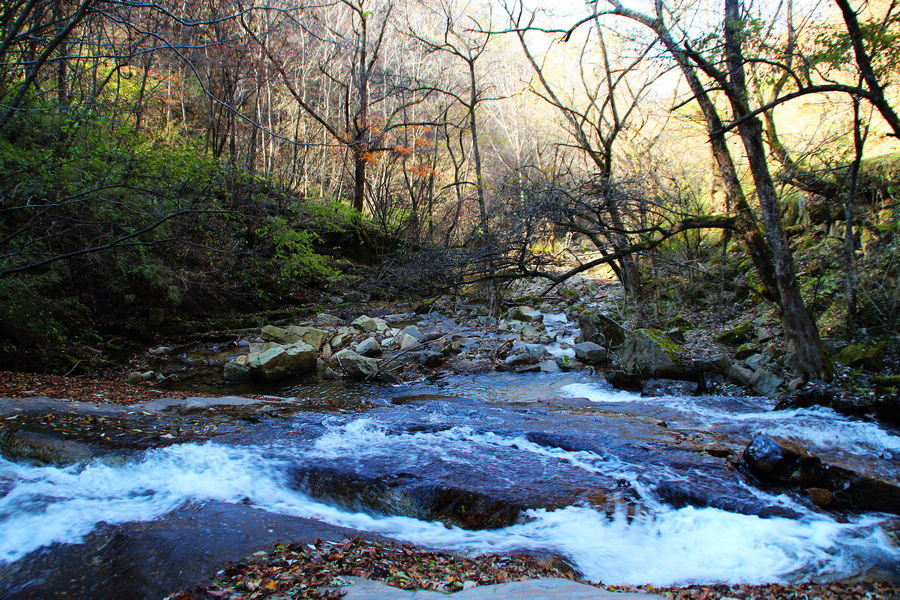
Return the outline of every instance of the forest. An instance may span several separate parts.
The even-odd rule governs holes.
[[[598,597],[628,590],[645,599],[898,598],[900,587],[900,0],[0,0],[0,598],[381,598],[420,589],[483,598],[498,590],[520,590],[515,598]]]
[[[689,3],[590,2],[546,10],[520,0],[481,4],[431,0],[375,3],[365,0],[247,5],[239,2],[20,1],[2,4],[0,163],[0,296],[3,363],[65,372],[96,349],[103,326],[128,320],[155,324],[167,316],[270,309],[302,298],[302,288],[337,286],[349,261],[384,262],[376,279],[392,291],[425,294],[475,285],[498,306],[504,283],[525,276],[544,276],[551,286],[593,268],[621,282],[638,311],[665,311],[676,297],[704,303],[766,302],[776,306],[802,376],[827,379],[831,369],[819,335],[897,335],[896,188],[898,118],[896,104],[898,9],[893,2],[727,2],[723,8]]]

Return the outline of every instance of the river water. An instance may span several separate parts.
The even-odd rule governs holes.
[[[346,386],[341,393],[359,396],[375,404],[364,414],[299,413],[287,419],[269,419],[203,444],[185,443],[132,454],[121,460],[57,467],[14,463],[0,458],[0,561],[11,563],[44,546],[76,543],[100,525],[159,519],[188,503],[219,502],[245,504],[278,514],[307,517],[435,548],[474,553],[532,551],[561,555],[589,579],[612,584],[762,583],[841,578],[871,571],[897,576],[900,551],[887,532],[897,527],[886,514],[840,516],[819,510],[803,496],[759,488],[731,464],[755,432],[795,439],[827,461],[893,479],[900,477],[900,435],[876,424],[850,419],[823,408],[772,412],[772,401],[761,398],[646,398],[610,389],[600,377],[584,373],[490,373],[393,386]],[[283,390],[285,396],[320,394],[323,390],[312,381]]]

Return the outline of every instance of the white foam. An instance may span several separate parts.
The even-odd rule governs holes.
[[[148,452],[142,460],[129,462],[121,467],[113,467],[98,461],[85,465],[75,465],[63,468],[22,466],[0,459],[0,479],[12,481],[12,487],[0,500],[0,561],[13,561],[38,548],[57,542],[69,543],[78,542],[100,522],[115,523],[151,520],[172,510],[186,502],[212,499],[236,502],[260,493],[277,491],[281,486],[257,473],[272,468],[247,450],[211,444],[186,444]]]
[[[730,428],[739,422],[741,430],[752,433],[763,433],[804,442],[812,450],[837,450],[852,454],[887,457],[900,456],[900,438],[877,424],[844,416],[827,407],[815,407],[778,411],[772,409],[771,402],[750,398],[738,403],[735,398],[718,404],[716,398],[702,398],[667,396],[647,398],[633,393],[614,390],[597,383],[575,383],[560,387],[561,394],[573,397],[583,397],[598,403],[619,403],[640,402],[649,406],[663,406],[681,413],[681,420],[704,429]]]
[[[573,383],[561,387],[560,390],[565,396],[580,398],[585,398],[592,402],[601,403],[622,403],[635,402],[645,400],[638,394],[613,389],[594,383]]]
[[[0,479],[8,490],[0,500],[0,561],[13,561],[42,546],[57,542],[77,542],[100,522],[118,523],[156,518],[186,502],[213,500],[229,502],[249,501],[254,506],[279,513],[318,519],[332,524],[371,531],[423,545],[467,552],[503,552],[529,549],[560,553],[570,558],[588,578],[613,583],[650,583],[656,585],[713,581],[758,583],[789,580],[798,572],[839,577],[855,574],[861,566],[878,559],[889,563],[900,561],[900,553],[880,530],[877,517],[868,517],[840,523],[820,514],[798,521],[780,518],[766,519],[711,509],[653,507],[655,513],[630,519],[621,514],[612,519],[589,507],[571,506],[560,510],[532,510],[526,523],[490,531],[471,531],[399,516],[379,516],[349,512],[314,500],[287,486],[286,463],[268,447],[230,447],[208,443],[181,445],[150,451],[141,459],[116,468],[99,462],[64,468],[22,466],[0,459]],[[611,468],[603,458],[589,452],[570,452],[533,444],[521,438],[508,438],[456,428],[422,436],[420,441],[437,437],[509,445],[563,459],[586,470]],[[376,427],[362,419],[347,425],[371,439]],[[402,434],[410,439],[424,434]]]

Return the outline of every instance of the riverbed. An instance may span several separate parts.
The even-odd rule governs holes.
[[[900,434],[884,425],[842,416],[824,407],[774,411],[774,399],[735,396],[647,397],[612,389],[600,375],[586,370],[550,373],[493,372],[442,377],[393,385],[321,381],[312,376],[275,390],[282,398],[301,400],[330,394],[369,407],[361,412],[311,410],[263,417],[201,442],[176,443],[63,466],[42,466],[0,459],[0,561],[21,581],[29,572],[15,567],[46,559],[92,536],[127,524],[152,523],[159,529],[182,527],[185,507],[264,511],[274,522],[269,532],[298,517],[432,548],[468,553],[528,552],[559,556],[589,580],[613,584],[763,583],[835,580],[862,575],[893,579],[900,576],[896,517],[887,514],[834,512],[821,508],[802,493],[763,485],[741,469],[740,454],[753,435],[762,433],[798,442],[826,462],[895,481],[900,478]],[[204,529],[215,536],[214,519]]]

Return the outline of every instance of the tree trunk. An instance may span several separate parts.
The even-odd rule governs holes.
[[[855,241],[854,230],[856,207],[855,199],[859,172],[865,140],[868,132],[864,131],[860,116],[860,98],[853,98],[854,118],[854,159],[847,174],[845,182],[844,199],[845,234],[844,242],[845,280],[846,325],[848,332],[855,335],[857,327],[856,318],[859,277],[856,264]]]
[[[743,27],[740,0],[725,0],[725,50],[731,88],[727,91],[735,118],[739,123],[738,131],[745,149],[761,209],[766,238],[774,261],[776,283],[778,287],[784,333],[797,358],[797,366],[804,377],[828,380],[831,376],[831,366],[824,353],[816,324],[804,305],[796,277],[793,259],[783,227],[780,204],[768,166],[763,140],[763,126],[757,117],[747,118],[749,111],[747,102],[744,62],[740,41]]]
[[[353,206],[356,210],[362,212],[364,208],[366,169],[366,162],[364,154],[359,150],[353,151],[354,163],[354,183]]]

